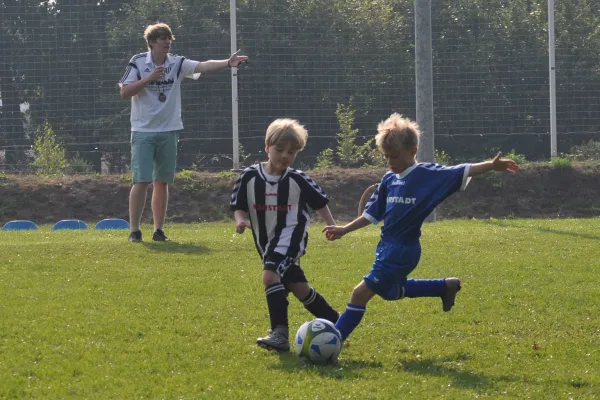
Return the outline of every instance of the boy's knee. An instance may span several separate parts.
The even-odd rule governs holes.
[[[276,284],[281,282],[279,275],[273,272],[268,270],[264,270],[262,278],[264,286],[266,287],[271,285]]]
[[[366,306],[368,302],[376,293],[370,289],[367,285],[364,279],[360,284],[355,287],[352,293],[351,299],[351,303],[354,305]]]
[[[398,284],[394,285],[392,285],[389,289],[385,291],[381,294],[380,295],[381,298],[387,301],[395,301],[403,298],[404,296],[404,287],[402,287]]]
[[[307,297],[311,292],[311,287],[305,282],[299,282],[297,283],[292,283],[288,285],[289,289],[298,300],[302,301],[307,298]]]

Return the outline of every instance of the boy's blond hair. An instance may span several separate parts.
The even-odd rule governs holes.
[[[276,145],[285,146],[289,144],[297,151],[303,150],[307,141],[308,133],[304,126],[301,125],[297,120],[286,118],[274,120],[267,129],[265,140],[265,146],[272,146]]]
[[[419,138],[421,132],[416,122],[410,120],[397,113],[394,113],[384,121],[380,122],[378,126],[378,133],[375,137],[376,143],[380,151],[384,149],[392,150],[418,148]]]
[[[172,40],[175,40],[175,36],[174,36],[170,27],[165,23],[157,23],[152,25],[147,26],[144,32],[144,39],[146,40],[148,48],[151,50],[150,42],[158,40],[161,37],[165,36]]]

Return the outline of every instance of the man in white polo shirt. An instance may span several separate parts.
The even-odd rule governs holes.
[[[174,180],[177,152],[178,131],[182,129],[180,85],[184,77],[198,79],[201,73],[208,73],[238,66],[248,60],[247,56],[239,55],[239,51],[231,55],[229,59],[197,62],[169,53],[174,36],[169,26],[163,22],[146,27],[144,35],[149,51],[132,57],[124,74],[119,82],[121,98],[131,100],[131,114],[132,186],[129,198],[130,233],[129,241],[142,242],[142,235],[140,228],[141,218],[145,204],[148,186],[153,182],[152,207],[154,226],[153,240],[158,241],[168,240],[163,230],[168,202],[168,187]]]

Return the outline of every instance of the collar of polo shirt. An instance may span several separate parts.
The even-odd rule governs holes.
[[[157,67],[161,65],[167,65],[167,63],[174,63],[175,61],[170,53],[167,54],[166,57],[164,64],[158,64],[160,65],[154,64],[154,63],[152,59],[152,55],[150,51],[148,51],[146,56],[145,63],[154,67]]]

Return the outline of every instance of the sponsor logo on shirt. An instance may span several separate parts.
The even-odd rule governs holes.
[[[176,81],[172,78],[169,79],[160,81],[154,81],[150,82],[150,85],[157,85],[155,86],[162,85],[171,85]]]
[[[416,201],[416,198],[402,197],[394,196],[391,196],[387,197],[387,203],[406,204],[410,204],[414,205]]]
[[[253,208],[258,211],[289,211],[293,208],[291,204],[285,205],[273,205],[257,204],[253,204]]]
[[[395,180],[390,183],[391,186],[395,186],[397,185],[404,186],[405,184],[405,182],[401,180]]]

